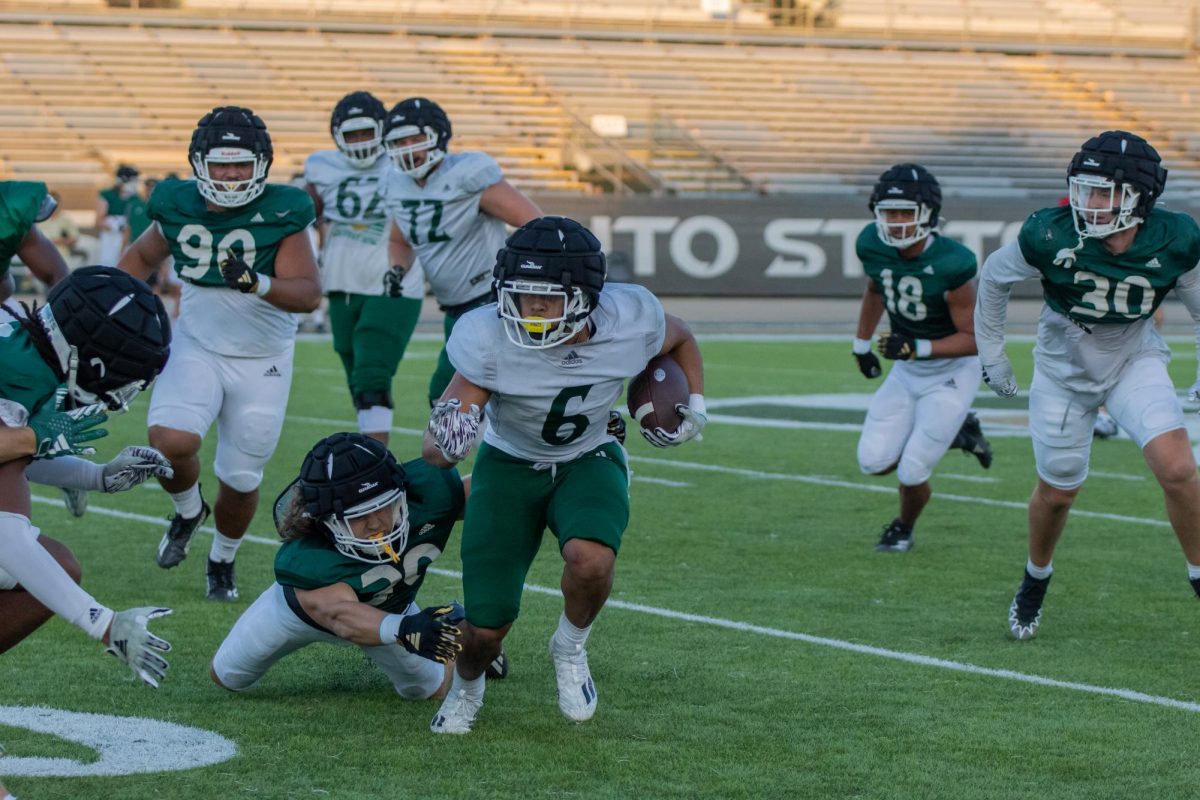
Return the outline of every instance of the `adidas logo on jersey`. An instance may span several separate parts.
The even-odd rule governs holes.
[[[1156,256],[1147,261],[1145,267],[1152,269],[1160,269],[1162,266],[1160,262]]]
[[[265,222],[265,220],[262,216],[260,212],[256,212],[254,216],[251,218],[250,222]]]
[[[583,365],[584,359],[572,350],[560,361],[560,365],[565,368],[575,368]]]
[[[282,375],[277,366],[273,365],[263,373],[264,377],[281,377]]]
[[[932,265],[926,265],[922,271],[924,274],[933,275],[934,271]]]
[[[435,528],[435,525],[432,523],[426,523],[416,532],[415,536],[419,537],[427,533]]]

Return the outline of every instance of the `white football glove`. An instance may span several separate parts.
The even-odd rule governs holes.
[[[673,432],[669,432],[659,426],[653,429],[641,429],[642,436],[653,446],[662,448],[676,446],[692,439],[702,441],[701,433],[707,421],[704,397],[699,394],[690,394],[688,404],[676,404],[675,409],[682,419],[677,429]]]
[[[171,645],[165,640],[149,632],[146,625],[150,621],[173,613],[170,608],[140,607],[117,612],[114,617],[109,630],[109,643],[106,651],[127,666],[135,676],[155,689],[164,678],[170,664],[157,653],[171,651]]]
[[[1018,393],[1018,386],[1009,359],[1001,353],[1001,360],[992,364],[983,365],[983,378],[985,382],[994,393],[1003,398],[1012,398]]]
[[[431,412],[428,428],[443,456],[452,463],[457,463],[466,457],[475,441],[482,416],[479,406],[472,403],[466,412],[460,410],[461,402],[456,398],[448,400],[436,403]]]
[[[123,492],[135,487],[152,477],[167,478],[173,477],[173,470],[168,459],[156,449],[145,446],[130,446],[125,448],[103,467],[103,492],[108,493]]]

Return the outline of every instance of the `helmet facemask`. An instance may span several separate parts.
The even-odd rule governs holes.
[[[383,121],[367,117],[356,117],[343,121],[332,133],[335,144],[351,164],[360,169],[364,169],[373,165],[384,152],[383,141]],[[352,142],[346,141],[346,134],[364,130],[374,131],[371,138]]]
[[[446,151],[438,147],[439,134],[431,127],[402,126],[389,132],[386,144],[387,153],[398,170],[415,180],[423,180],[446,155]],[[410,143],[401,143],[402,140],[423,134],[425,139]],[[417,155],[424,152],[424,160],[418,164]]]
[[[588,294],[576,286],[569,290],[556,283],[518,279],[511,279],[501,282],[498,288],[498,307],[508,339],[518,346],[530,349],[548,348],[569,340],[582,330],[591,311],[591,302]],[[525,316],[520,301],[522,294],[562,299],[562,310],[560,316],[548,317],[535,315]]]
[[[1132,228],[1144,221],[1136,212],[1143,195],[1129,183],[1120,183],[1101,175],[1080,173],[1068,176],[1069,199],[1075,229],[1080,237],[1105,238],[1115,233]]]
[[[324,516],[321,520],[331,533],[335,548],[344,555],[368,563],[398,563],[406,547],[409,527],[406,493],[400,489],[393,489],[356,505],[342,513]],[[379,530],[368,530],[360,528],[360,535],[355,536],[355,520],[363,519],[381,511],[385,512],[383,516],[391,522],[376,526]]]
[[[877,202],[873,209],[877,231],[880,239],[886,244],[897,249],[904,249],[925,239],[932,232],[933,209],[923,203],[911,200],[899,199],[885,199]],[[888,214],[889,211],[909,212],[906,214]]]
[[[259,196],[265,189],[270,160],[265,154],[255,155],[250,149],[230,147],[213,147],[207,154],[193,153],[192,164],[200,194],[213,204],[225,208],[236,208],[247,204]],[[209,164],[247,163],[253,162],[252,176],[246,180],[234,181],[216,181],[210,176]]]

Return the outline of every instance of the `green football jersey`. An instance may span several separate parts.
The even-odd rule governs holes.
[[[34,225],[38,213],[45,201],[48,194],[46,184],[39,182],[15,181],[0,182],[0,279],[7,273],[11,261],[19,248],[22,241]]]
[[[0,323],[0,383],[0,405],[6,406],[0,416],[9,424],[25,424],[29,416],[50,400],[61,383],[56,374],[37,351],[27,332],[16,322]]]
[[[135,194],[126,201],[124,208],[125,214],[129,227],[129,242],[133,242],[152,224],[149,215],[149,203],[139,194]]]
[[[165,180],[157,185],[149,201],[149,218],[158,223],[174,257],[174,269],[183,281],[203,286],[224,286],[218,265],[231,255],[240,256],[257,272],[273,277],[279,244],[287,236],[306,229],[315,219],[314,205],[305,191],[292,186],[269,184],[256,199],[243,206],[225,211],[210,211],[194,180]]]
[[[882,295],[892,331],[923,339],[941,339],[957,332],[946,301],[946,293],[963,285],[975,277],[978,265],[973,252],[962,244],[937,234],[931,243],[918,257],[908,260],[901,258],[899,250],[881,241],[874,223],[869,223],[857,237],[856,252],[875,290]]]
[[[1130,248],[1119,256],[1110,253],[1099,238],[1087,237],[1076,251],[1080,238],[1075,229],[1070,206],[1041,209],[1031,215],[1022,226],[1018,241],[1023,258],[1041,273],[1045,302],[1054,310],[1078,322],[1127,324],[1151,316],[1182,274],[1195,267],[1200,257],[1200,226],[1188,215],[1155,208],[1139,229]]]
[[[402,613],[415,598],[430,564],[443,553],[455,523],[462,513],[465,503],[463,483],[456,469],[440,470],[419,458],[404,464],[410,484],[408,492],[409,534],[405,548],[399,555],[399,563],[372,564],[351,558],[338,551],[329,539],[308,537],[284,542],[275,559],[275,575],[278,583],[302,590],[315,589],[341,582],[352,586],[360,601],[390,613]]]

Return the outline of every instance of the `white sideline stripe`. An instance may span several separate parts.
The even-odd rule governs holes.
[[[953,473],[945,473],[937,472],[934,477],[975,483],[992,484],[1000,482],[999,479],[990,477],[965,475]]]
[[[735,475],[758,479],[796,482],[880,493],[895,494],[895,488],[847,481],[819,476],[787,473],[776,473],[694,462],[680,461],[644,456],[628,455],[629,461],[653,464],[679,469],[686,469]],[[1160,527],[1169,527],[1169,522],[1159,519],[1136,517],[1111,513],[1086,511],[1072,508],[1070,512],[1072,516],[1101,519]],[[980,497],[938,493],[939,499],[972,504],[1026,510],[1028,506],[1027,501],[1009,501]],[[357,423],[340,420],[290,415],[285,419],[333,427],[357,425]],[[408,428],[392,427],[393,432],[422,436],[425,431]]]
[[[1133,481],[1142,482],[1146,480],[1146,476],[1140,475],[1130,474],[1110,472],[1094,470],[1089,470],[1088,475],[1098,477],[1105,478],[1128,481]]]
[[[692,484],[685,482],[671,480],[667,479],[643,476],[634,474],[632,478],[635,481],[649,483],[666,486],[674,488],[683,488],[690,487]]]
[[[1200,713],[1200,704],[1128,690],[1060,680],[1008,670],[1002,670],[861,644],[689,613],[613,599],[606,601],[607,607],[638,612],[669,619],[696,623],[822,646],[924,666],[1011,680],[1037,685],[1115,697],[1138,702]],[[163,518],[93,506],[89,506],[89,513],[161,525]],[[531,592],[556,597],[562,597],[560,589],[525,583],[524,589]],[[461,571],[430,567],[427,571],[446,577],[462,579]],[[275,539],[246,535],[244,540],[276,546],[281,543]],[[33,502],[59,506],[60,500],[33,494]],[[202,532],[215,533],[215,528],[203,527]]]

